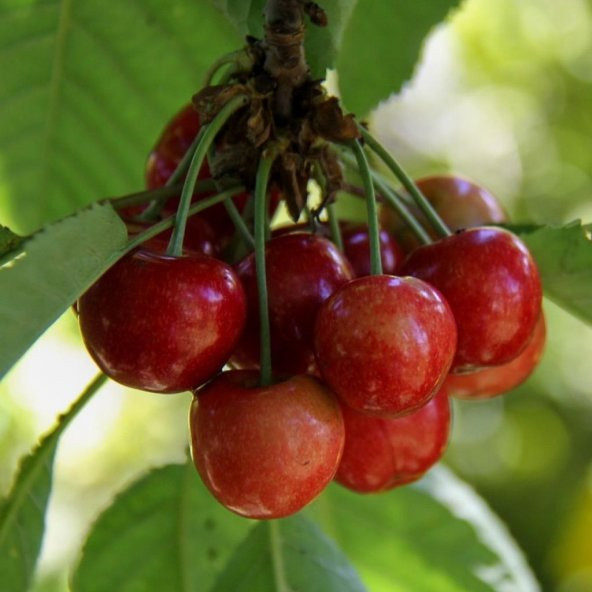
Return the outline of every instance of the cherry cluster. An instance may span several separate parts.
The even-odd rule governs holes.
[[[255,252],[246,252],[237,259],[235,228],[226,206],[219,204],[188,218],[182,257],[167,254],[170,229],[122,258],[80,298],[77,307],[82,335],[92,358],[109,377],[127,386],[159,393],[194,392],[190,413],[192,455],[197,470],[214,496],[230,510],[250,518],[276,518],[294,513],[314,499],[333,479],[356,492],[378,492],[419,479],[443,454],[450,430],[449,394],[470,399],[496,396],[520,384],[534,370],[544,346],[545,327],[541,309],[541,285],[536,265],[523,243],[506,229],[483,225],[505,221],[505,214],[491,194],[465,180],[447,175],[417,180],[418,186],[454,233],[421,246],[398,215],[384,205],[381,211],[380,252],[383,274],[370,275],[370,237],[367,225],[339,222],[337,230],[343,244],[336,246],[326,223],[295,224],[274,229],[265,246],[267,316],[261,318],[261,296]],[[166,185],[201,128],[197,111],[187,106],[168,124],[149,158],[146,177],[149,190]],[[132,236],[150,226],[139,207],[120,211]],[[251,196],[248,191],[233,197],[234,206],[248,221]],[[175,211],[180,199],[173,197],[162,203],[157,220]],[[273,380],[260,380],[264,356],[270,356]],[[282,196],[272,188],[268,201],[271,216]],[[198,179],[212,179],[210,168],[204,163]],[[263,351],[262,330],[269,333],[270,352]],[[194,203],[206,198],[216,191],[193,195]],[[414,217],[425,223],[419,210]]]

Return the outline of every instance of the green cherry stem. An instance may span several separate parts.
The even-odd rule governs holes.
[[[434,241],[423,227],[408,209],[401,199],[399,195],[390,188],[387,184],[375,177],[374,178],[374,183],[377,189],[381,194],[384,200],[400,217],[412,231],[422,244],[430,244]]]
[[[374,169],[371,169],[372,179],[381,181],[385,185],[389,186],[392,194],[396,195],[399,200],[409,206],[414,205],[414,200],[406,193],[400,193],[391,186],[392,181]],[[348,153],[343,152],[340,156],[341,160],[346,164],[347,168],[351,170],[355,170],[356,164],[356,160]],[[349,183],[344,186],[343,190],[348,193],[359,196],[364,197],[363,191],[355,185]],[[378,199],[381,196],[377,196]]]
[[[270,173],[275,157],[269,153],[264,152],[259,164],[256,177],[255,194],[254,228],[255,232],[255,254],[257,283],[259,298],[260,330],[260,380],[261,386],[266,386],[272,383],[270,324],[269,316],[265,250],[267,218],[267,191]]]
[[[125,246],[122,250],[118,251],[114,256],[110,264],[114,263],[125,254],[166,230],[174,226],[176,215],[172,215],[154,224],[149,228],[133,237]],[[188,217],[196,214],[214,205],[218,204],[239,194],[245,191],[245,186],[236,186],[217,195],[203,199],[191,206],[188,212]]]
[[[421,224],[408,209],[413,203],[406,194],[401,194],[391,187],[386,177],[371,169],[371,175],[375,186],[378,192],[377,199],[381,200],[395,210],[416,236],[422,244],[429,244],[433,241]],[[343,188],[345,192],[358,197],[365,198],[364,190],[347,183]],[[353,166],[355,159],[351,159],[348,154],[343,154],[342,157],[347,164]]]
[[[203,87],[210,86],[217,72],[225,66],[228,65],[233,65],[235,70],[248,69],[249,65],[252,64],[252,60],[248,56],[247,52],[241,49],[222,56],[213,63],[205,74]]]
[[[445,237],[453,234],[437,213],[430,203],[421,192],[410,177],[406,173],[393,157],[388,152],[364,127],[358,124],[358,128],[367,144],[381,159],[399,180],[415,201],[417,205],[426,217],[434,229],[440,236]]]
[[[228,199],[223,202],[228,214],[232,221],[238,234],[246,245],[252,250],[255,244],[254,239],[247,225],[241,215],[232,199]]]
[[[196,136],[171,175],[165,183],[164,188],[167,188],[177,184],[185,173],[194,154],[200,138],[200,134],[197,134]],[[139,218],[142,220],[149,220],[159,215],[162,209],[164,201],[160,199],[154,199],[142,213]]]
[[[187,217],[197,178],[209,148],[219,131],[234,113],[248,103],[248,97],[244,95],[238,95],[229,101],[225,105],[209,124],[202,127],[196,139],[197,144],[191,160],[183,188],[175,221],[175,225],[167,251],[169,255],[178,256],[182,254],[183,242]]]
[[[348,143],[355,156],[366,195],[367,214],[368,222],[370,249],[370,261],[371,275],[378,275],[382,274],[382,264],[380,252],[380,241],[379,234],[378,217],[375,192],[370,169],[364,150],[358,140],[354,140]]]
[[[333,242],[342,253],[344,249],[342,234],[337,215],[336,215],[334,202],[326,205],[326,209]]]
[[[133,206],[145,204],[149,202],[160,202],[178,194],[182,191],[183,183],[178,183],[169,186],[167,185],[154,189],[137,192],[114,198],[110,198],[102,201],[108,202],[117,210],[123,209]],[[216,190],[216,186],[213,180],[209,179],[196,182],[195,192],[199,194]]]

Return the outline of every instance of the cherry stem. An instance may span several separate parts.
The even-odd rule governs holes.
[[[390,185],[392,181],[374,169],[371,169],[371,173],[374,180],[378,180],[384,185],[388,186],[392,194],[396,196],[401,202],[407,205],[414,205],[414,200],[406,193],[400,193]],[[343,191],[359,197],[366,197],[363,189],[354,185],[346,182],[342,187]],[[343,152],[340,156],[341,160],[347,165],[350,170],[355,170],[356,165],[356,161],[349,153]],[[381,195],[377,195],[377,199],[381,199]]]
[[[175,185],[187,171],[190,161],[194,154],[200,138],[199,133],[196,136],[171,175],[166,181],[164,187],[169,187]],[[161,200],[154,200],[140,215],[140,220],[149,220],[157,217],[160,213],[165,202]]]
[[[378,216],[375,192],[370,169],[364,150],[358,140],[354,140],[348,143],[356,158],[359,171],[363,184],[366,195],[367,214],[369,234],[370,252],[370,263],[371,275],[382,275],[382,264],[380,252],[380,240],[379,233]]]
[[[227,199],[223,202],[228,214],[232,221],[238,234],[246,245],[251,249],[254,249],[255,244],[254,239],[245,222],[232,199]]]
[[[428,220],[434,229],[440,236],[444,237],[452,235],[451,231],[413,181],[387,150],[362,126],[358,123],[358,128],[367,144],[381,159],[399,180],[412,197],[417,205]]]
[[[326,205],[326,209],[333,242],[342,253],[344,249],[342,236],[338,218],[335,211],[335,205],[332,203]]]
[[[198,175],[210,146],[221,129],[234,113],[248,103],[248,97],[244,95],[238,95],[227,102],[210,123],[202,127],[196,139],[196,147],[191,160],[183,188],[172,234],[166,254],[179,257],[182,253],[186,222],[190,205]]]
[[[110,264],[114,263],[121,257],[148,240],[155,237],[162,232],[174,226],[176,215],[174,214],[154,224],[149,228],[137,235],[126,244],[124,248],[115,254]],[[188,217],[196,214],[210,207],[225,201],[245,191],[245,186],[237,186],[224,191],[217,195],[203,199],[191,206],[188,212]]]
[[[247,53],[245,50],[241,49],[222,56],[213,63],[208,70],[205,75],[203,87],[211,86],[214,77],[220,69],[227,65],[234,65],[236,69],[240,69],[246,59]],[[245,65],[244,69],[247,69]]]
[[[267,217],[267,191],[270,173],[275,157],[264,152],[258,167],[255,188],[255,205],[254,218],[256,271],[259,302],[260,328],[260,385],[265,386],[271,384],[272,380],[271,347],[270,328],[265,252]]]
[[[376,187],[383,197],[385,201],[400,217],[412,231],[422,244],[431,244],[433,241],[428,233],[408,209],[401,199],[399,195],[397,194],[381,180],[375,178],[374,181]]]
[[[115,209],[119,210],[133,206],[145,204],[149,202],[160,202],[169,198],[173,197],[181,192],[183,186],[182,182],[169,186],[166,185],[155,189],[142,191],[129,194],[115,198],[110,198],[101,201],[110,203]],[[201,180],[196,183],[195,192],[198,193],[210,192],[216,189],[216,185],[211,178],[206,180]]]

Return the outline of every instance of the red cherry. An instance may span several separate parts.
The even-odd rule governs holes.
[[[232,511],[245,517],[263,519],[283,517],[297,512],[315,498],[331,481],[335,473],[343,450],[344,430],[340,408],[333,395],[314,378],[302,375],[293,377],[284,382],[264,387],[258,386],[258,373],[250,371],[232,371],[224,373],[197,392],[191,407],[190,422],[193,461],[205,484],[217,500]]]
[[[394,416],[407,414],[423,406],[439,389],[448,371],[454,355],[456,343],[456,328],[453,315],[447,303],[436,289],[420,280],[380,275],[356,279],[339,289],[318,311],[315,332],[315,347],[318,365],[323,378],[345,404],[360,412]]]
[[[344,253],[351,264],[357,277],[361,277],[370,275],[370,247],[369,230],[367,225],[356,225],[344,224],[342,227],[342,237],[344,248]],[[384,275],[390,275],[395,274],[403,259],[403,252],[394,238],[386,230],[381,229],[379,233],[380,249],[383,271]]]
[[[176,258],[142,249],[124,257],[104,274],[79,300],[78,305],[81,332],[89,352],[101,369],[110,377],[124,385],[149,391],[171,393],[195,388],[216,374],[227,361],[238,340],[245,321],[245,296],[239,281],[231,268],[222,262],[200,254]]]
[[[180,110],[167,125],[155,145],[149,156],[146,167],[146,183],[148,189],[155,189],[163,186],[174,171],[191,145],[201,127],[198,113],[190,103]],[[220,245],[233,235],[235,228],[223,204],[218,204],[203,211],[200,215],[213,229]],[[232,199],[241,213],[249,200],[249,193],[242,193]],[[274,212],[281,198],[277,191],[272,191],[270,195],[270,213]],[[198,175],[198,179],[208,179],[212,176],[208,165],[205,161]],[[178,197],[167,201],[168,210],[176,210],[179,201]],[[194,202],[209,196],[213,193],[208,193],[192,198]]]
[[[507,215],[495,197],[485,189],[470,181],[453,175],[435,175],[422,178],[415,181],[417,186],[451,230],[456,230],[485,225],[501,223],[507,221]],[[399,216],[391,208],[383,207],[381,211],[381,223],[394,234],[406,253],[410,252],[421,244]],[[430,233],[434,239],[438,238],[421,212],[413,206],[413,213]]]
[[[149,155],[146,167],[146,184],[149,189],[153,189],[163,186],[172,174],[197,135],[201,127],[198,113],[191,103],[181,109],[167,124]],[[207,162],[204,162],[198,176],[199,180],[211,178],[211,174]]]
[[[294,233],[273,238],[266,246],[266,259],[273,370],[279,375],[289,375],[309,372],[314,373],[315,363],[313,344],[314,323],[319,307],[335,290],[353,277],[353,271],[345,258],[331,242],[318,236],[304,233]],[[252,253],[235,267],[247,295],[247,325],[240,342],[231,359],[233,366],[241,368],[259,368],[259,311],[255,259]]]
[[[484,399],[503,394],[515,388],[524,382],[530,375],[538,364],[543,352],[546,339],[546,329],[544,317],[542,313],[537,323],[532,337],[523,352],[511,361],[503,365],[490,367],[465,374],[449,374],[445,382],[446,387],[450,394],[458,398],[467,399]]]
[[[387,418],[373,417],[354,411],[346,406],[342,406],[345,428],[345,445],[342,458],[335,479],[342,485],[359,493],[379,492],[417,480],[442,457],[448,440],[450,424],[450,408],[446,391],[443,387],[426,405],[413,413],[401,418]]]
[[[453,367],[453,371],[462,372],[484,366],[498,365],[511,361],[525,348],[540,314],[542,294],[540,279],[536,265],[527,249],[518,237],[503,229],[480,227],[463,231],[432,244],[420,247],[410,254],[400,270],[401,275],[409,275],[422,279],[440,290],[452,308],[458,327],[458,345]]]

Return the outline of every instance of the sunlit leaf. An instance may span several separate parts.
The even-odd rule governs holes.
[[[448,470],[440,467],[432,470],[418,485],[405,487],[377,495],[358,495],[338,486],[332,486],[311,509],[327,532],[348,555],[370,590],[445,592],[537,592],[539,588],[522,554],[506,529],[471,488],[453,476]]]
[[[3,589],[12,592],[27,592],[34,572],[44,532],[45,513],[52,482],[52,467],[57,443],[63,431],[84,405],[102,385],[107,378],[100,374],[89,386],[68,412],[60,416],[58,424],[55,429],[43,438],[34,451],[22,460],[17,477],[11,490],[5,500],[0,503],[0,571]]]
[[[285,519],[262,522],[252,529],[244,541],[237,549],[217,581],[211,592],[254,592],[284,592],[295,591],[318,592],[363,592],[365,588],[343,554],[336,547],[318,528],[313,522],[299,515]]]
[[[81,560],[74,574],[72,585],[72,592],[129,592],[141,590],[152,591],[207,591],[234,548],[253,524],[231,513],[216,502],[201,483],[193,464],[189,461],[186,465],[172,465],[155,470],[135,483],[117,497],[111,506],[97,519],[85,544]]]
[[[411,78],[425,39],[432,28],[443,20],[451,10],[459,4],[460,0],[390,0],[384,3],[373,0],[359,0],[343,36],[337,63],[340,90],[346,106],[358,115],[363,116],[388,96],[401,90],[404,83]]]
[[[4,375],[28,348],[105,270],[113,261],[114,254],[125,244],[127,236],[126,227],[110,205],[95,206],[47,227],[25,243],[17,257],[0,267],[0,323],[2,338],[0,349],[0,376]]]
[[[536,260],[542,279],[545,295],[563,308],[587,323],[592,324],[592,224],[584,225],[577,221],[561,227],[544,227],[522,226],[510,227],[526,244]]]
[[[0,0],[0,103],[0,209],[9,209],[15,231],[28,234],[49,220],[55,220],[92,201],[141,189],[147,154],[167,121],[200,88],[206,68],[222,54],[237,48],[242,42],[231,27],[207,0],[143,0],[139,2],[107,2],[96,0],[54,2],[47,0]]]

